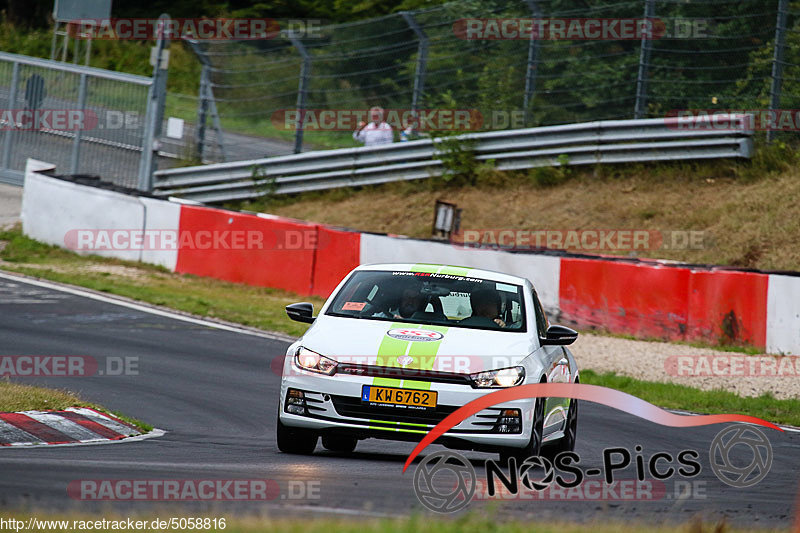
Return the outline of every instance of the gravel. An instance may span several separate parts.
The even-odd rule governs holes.
[[[681,384],[705,390],[723,389],[745,397],[751,397],[769,393],[780,399],[800,398],[800,356],[749,355],[742,353],[694,347],[686,345],[662,342],[633,340],[615,337],[583,333],[571,348],[580,368],[587,368],[599,372],[611,372],[643,380]]]

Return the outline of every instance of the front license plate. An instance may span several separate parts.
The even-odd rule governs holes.
[[[433,391],[406,389],[387,387],[363,385],[361,400],[375,406],[390,406],[422,409],[435,408],[437,403],[437,392]]]

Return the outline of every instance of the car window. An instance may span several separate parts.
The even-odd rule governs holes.
[[[412,323],[525,332],[525,311],[522,286],[490,280],[451,275],[428,273],[373,271],[359,271],[354,273],[340,290],[326,311],[328,315]]]
[[[544,312],[535,290],[532,290],[531,292],[536,318],[538,334],[540,338],[545,338],[547,329],[549,326],[549,322]]]

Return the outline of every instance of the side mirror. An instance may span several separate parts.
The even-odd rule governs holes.
[[[306,302],[289,304],[285,309],[289,318],[295,321],[307,323],[313,323],[315,319],[313,316],[313,304]]]
[[[541,339],[541,345],[570,345],[577,339],[578,333],[574,330],[565,326],[559,325],[550,325],[547,330],[545,338]]]

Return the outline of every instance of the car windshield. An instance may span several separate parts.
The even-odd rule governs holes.
[[[481,279],[452,275],[430,273],[374,271],[356,271],[338,293],[325,314],[334,316],[429,325],[438,325],[519,332],[525,331],[525,316],[522,286]]]

